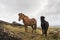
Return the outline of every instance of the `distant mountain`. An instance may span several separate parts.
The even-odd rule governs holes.
[[[23,25],[18,23],[14,21],[11,23],[0,20],[0,25],[3,24],[15,26],[23,26]]]
[[[17,26],[25,26],[23,25],[18,23],[14,21],[13,20],[12,25]]]
[[[48,26],[51,28],[60,28],[60,26],[59,25],[56,25],[52,26]]]
[[[1,20],[0,19],[0,24],[8,24],[6,25],[10,24],[10,25],[12,24]]]

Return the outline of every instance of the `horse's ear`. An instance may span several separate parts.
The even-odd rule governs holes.
[[[20,15],[20,14],[21,13],[17,14]]]
[[[22,15],[22,13],[17,14],[20,15]]]
[[[41,18],[46,18],[43,16],[41,16]]]
[[[24,14],[21,15],[26,16]]]

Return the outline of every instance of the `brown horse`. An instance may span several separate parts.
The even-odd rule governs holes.
[[[31,26],[32,28],[32,33],[34,29],[36,33],[37,24],[36,20],[33,18],[31,19],[27,16],[22,13],[20,13],[18,14],[19,18],[19,22],[21,20],[23,20],[24,25],[25,29],[26,32],[27,30],[27,26]]]

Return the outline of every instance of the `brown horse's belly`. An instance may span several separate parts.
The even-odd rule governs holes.
[[[29,25],[33,25],[33,23],[29,21],[25,22],[24,23],[24,24]]]

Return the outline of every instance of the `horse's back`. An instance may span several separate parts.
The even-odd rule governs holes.
[[[48,29],[49,25],[50,24],[46,21],[45,21],[41,23],[41,27],[44,29]]]
[[[36,21],[35,17],[34,19],[33,17],[32,20]]]

